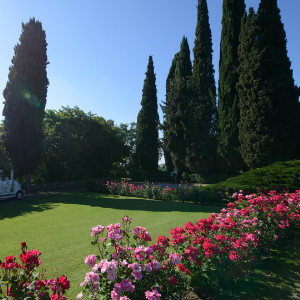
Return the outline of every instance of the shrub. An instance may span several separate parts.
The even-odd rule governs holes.
[[[95,178],[87,178],[85,182],[86,188],[89,190],[87,191],[94,192],[95,190]]]
[[[258,189],[262,188],[265,190],[273,190],[274,188],[278,190],[282,189],[286,189],[287,186],[292,191],[296,190],[300,185],[300,160],[292,160],[294,161],[278,162],[274,163],[266,167],[250,170],[240,175],[230,178],[223,182],[218,183],[216,186],[240,189],[250,192],[257,192]]]
[[[187,172],[183,172],[182,177],[182,181],[185,182],[189,183],[190,181],[190,176]]]
[[[192,174],[190,175],[191,181],[191,182],[202,183],[207,183],[204,177],[199,174]]]
[[[86,178],[86,188],[91,192],[95,192],[107,194],[110,192],[107,189],[107,183],[109,180],[109,178],[101,179],[88,178],[87,180]]]

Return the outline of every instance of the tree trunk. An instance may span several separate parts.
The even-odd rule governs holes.
[[[30,173],[26,173],[26,193],[30,192],[31,188],[31,175]]]

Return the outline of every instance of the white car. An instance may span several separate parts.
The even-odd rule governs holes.
[[[10,181],[7,177],[3,180],[1,178],[2,172],[4,171],[0,170],[0,200],[10,198],[15,198],[19,200],[21,200],[23,197],[25,193],[22,189],[19,183],[15,180],[14,181],[13,170],[11,172],[11,177]]]

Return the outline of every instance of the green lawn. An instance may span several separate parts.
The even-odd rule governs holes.
[[[34,248],[42,253],[41,258],[42,263],[39,269],[46,268],[46,278],[52,278],[64,274],[71,282],[71,289],[67,295],[68,299],[74,299],[80,289],[79,283],[83,281],[86,272],[90,270],[84,263],[86,255],[97,254],[96,248],[90,245],[91,238],[90,233],[91,227],[101,224],[106,225],[121,222],[121,218],[125,215],[132,217],[132,227],[138,225],[146,227],[152,238],[155,242],[157,236],[161,234],[167,235],[169,230],[176,226],[182,226],[189,221],[196,221],[202,218],[206,218],[213,212],[219,212],[220,207],[212,206],[200,206],[194,205],[115,196],[106,196],[93,193],[73,192],[60,195],[48,196],[33,200],[26,200],[0,204],[0,259],[4,260],[7,255],[20,255],[20,242],[26,241],[30,249]]]

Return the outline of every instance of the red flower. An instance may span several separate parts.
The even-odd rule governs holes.
[[[69,289],[70,287],[70,282],[66,277],[62,276],[59,278],[59,283],[63,289],[64,290]]]
[[[18,268],[21,266],[17,263],[15,263],[15,257],[13,256],[7,256],[5,261],[1,264],[1,268],[10,269],[12,269],[16,267],[17,268]]]
[[[169,238],[167,237],[165,237],[161,235],[159,235],[157,239],[157,245],[161,245],[167,247],[171,246],[169,244]]]
[[[169,284],[170,282],[170,284],[175,286],[177,284],[178,280],[179,279],[177,279],[172,276],[170,278]]]

